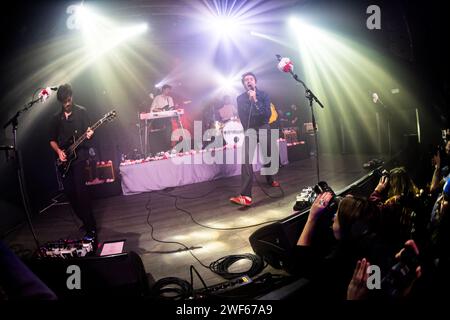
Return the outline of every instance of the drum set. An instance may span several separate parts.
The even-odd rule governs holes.
[[[210,125],[206,128],[206,132],[205,141],[210,142],[214,140],[214,137],[222,136],[224,140],[224,144],[238,144],[239,146],[242,144],[244,136],[244,130],[239,118],[235,117],[224,122],[218,121],[211,121]],[[285,139],[289,143],[294,143],[299,141],[299,133],[297,127],[285,127],[280,129],[281,137]]]
[[[223,122],[221,121],[212,121],[206,129],[204,139],[206,142],[210,142],[214,141],[218,137],[222,137],[223,141],[223,145],[227,145],[236,144],[239,146],[243,143],[244,139],[244,130],[239,118],[233,117],[228,120]]]

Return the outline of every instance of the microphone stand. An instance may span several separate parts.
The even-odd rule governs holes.
[[[305,97],[309,100],[309,104],[311,111],[312,122],[313,126],[314,136],[316,151],[316,166],[317,182],[321,181],[320,180],[319,159],[319,148],[317,134],[317,127],[313,106],[313,101],[315,101],[321,108],[325,108],[321,102],[317,97],[297,75],[298,74],[294,74],[292,70],[288,71],[297,82],[301,83],[305,90]]]
[[[43,101],[43,97],[40,97],[27,103],[24,108],[18,111],[8,122],[4,124],[3,129],[5,129],[10,125],[12,126],[13,138],[13,144],[12,149],[15,153],[17,174],[21,196],[27,220],[28,225],[32,234],[38,250],[39,250],[40,246],[39,242],[36,235],[31,219],[31,208],[26,188],[25,180],[24,176],[22,159],[19,151],[17,147],[17,141],[18,119],[20,115],[30,109],[34,104],[38,102]]]
[[[388,141],[388,150],[389,158],[393,157],[392,156],[391,137],[390,117],[390,110],[382,101],[379,97],[378,97],[375,103],[376,104],[379,102],[382,107],[383,105],[384,110],[386,110],[385,115],[387,119]],[[381,147],[380,150],[381,152]]]

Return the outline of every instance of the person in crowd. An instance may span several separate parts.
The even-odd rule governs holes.
[[[394,257],[399,248],[391,246],[381,231],[383,227],[383,220],[378,206],[374,203],[365,199],[351,196],[346,196],[340,201],[334,218],[330,218],[329,204],[337,200],[329,191],[318,195],[311,207],[308,218],[299,238],[293,254],[294,263],[298,274],[311,279],[314,284],[314,289],[312,293],[330,300],[352,298],[352,295],[348,296],[349,285],[354,275],[357,262],[368,261],[379,266],[381,270],[388,270],[395,262]],[[322,255],[317,245],[317,239],[323,237],[319,232],[318,227],[323,219],[332,219],[332,231],[336,242],[327,255]],[[374,297],[382,294],[378,292],[373,292]]]
[[[418,188],[404,167],[392,168],[389,173],[383,174],[373,193],[370,195],[369,200],[380,206],[384,219],[389,220],[388,227],[385,231],[386,233],[390,232],[392,236],[396,237],[400,244],[409,239],[414,239],[421,244],[424,239],[426,232],[424,228],[428,219],[427,212],[425,208],[425,204],[422,200],[423,191]]]
[[[450,158],[450,138],[445,145],[445,150],[444,159],[441,159],[441,153],[437,152],[433,155],[432,162],[434,169],[432,180],[430,186],[430,193],[434,193],[437,190],[441,190],[445,182],[444,179],[449,173],[448,161]]]
[[[56,294],[30,270],[4,243],[0,241],[0,300],[11,300],[15,301],[24,300],[56,300],[57,298]]]

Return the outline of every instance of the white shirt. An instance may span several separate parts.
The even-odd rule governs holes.
[[[153,112],[155,108],[156,109],[160,109],[168,105],[170,107],[174,107],[174,102],[172,97],[163,95],[164,94],[160,94],[155,97],[151,105],[150,112]]]

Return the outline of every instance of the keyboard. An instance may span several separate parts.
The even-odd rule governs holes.
[[[151,120],[160,118],[177,117],[184,114],[184,109],[178,109],[174,110],[163,111],[144,113],[140,113],[140,120]]]

